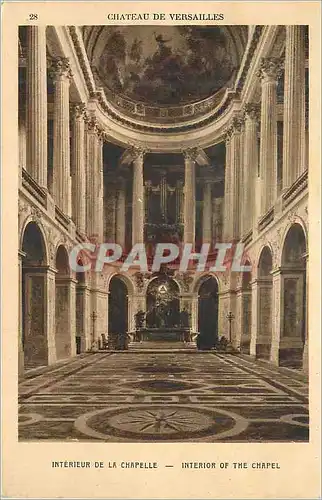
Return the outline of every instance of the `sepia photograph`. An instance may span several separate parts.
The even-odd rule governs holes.
[[[2,216],[1,249],[1,354],[2,494],[3,498],[169,499],[318,499],[321,495],[321,163],[321,5],[314,1],[142,2],[83,1],[13,2],[5,0],[2,6],[1,71],[1,185]]]
[[[211,24],[145,25],[115,24],[107,25],[20,25],[17,34],[18,67],[19,205],[19,335],[18,348],[19,384],[19,441],[136,442],[280,442],[309,442],[308,242],[309,72],[309,27],[305,25],[241,25]],[[278,468],[278,463],[253,461],[252,468]],[[211,462],[186,463],[185,468],[212,468]],[[136,462],[124,462],[122,467],[137,467]],[[86,467],[86,461],[77,466],[69,461],[67,467]],[[58,460],[52,467],[64,467]]]

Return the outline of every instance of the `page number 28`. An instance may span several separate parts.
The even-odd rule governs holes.
[[[31,21],[38,20],[38,14],[32,13],[33,14],[29,14],[29,20]]]

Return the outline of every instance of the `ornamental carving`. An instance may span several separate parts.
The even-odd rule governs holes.
[[[239,133],[242,131],[244,123],[244,119],[243,115],[237,115],[239,116],[235,116],[232,121],[232,133]]]
[[[88,118],[87,123],[87,131],[90,133],[97,134],[100,138],[100,136],[102,133],[103,132],[97,120],[94,116],[92,116]]]
[[[224,138],[227,144],[228,143],[229,143],[231,139],[232,133],[233,132],[232,127],[227,128],[224,134]]]
[[[58,57],[60,58],[55,58],[52,63],[50,72],[54,82],[58,80],[57,79],[65,77],[66,78],[71,79],[72,75],[71,67],[70,66],[69,59],[64,57]]]
[[[184,292],[189,292],[190,288],[191,285],[193,281],[193,277],[187,273],[181,273],[176,276],[176,277],[182,288]]]
[[[259,121],[260,115],[260,105],[258,104],[253,103],[249,103],[245,105],[244,110],[244,115],[246,119],[248,119],[256,121],[256,122]]]
[[[280,76],[282,72],[282,60],[278,58],[275,58],[271,57],[269,58],[264,58],[262,59],[259,71],[257,72],[257,76],[263,80],[264,81],[270,80],[271,81],[277,81],[277,80]]]
[[[139,292],[141,292],[143,291],[145,286],[145,282],[149,279],[149,274],[144,274],[139,272],[134,275],[136,286]]]
[[[37,207],[32,206],[31,209],[31,214],[35,221],[40,222],[41,217],[42,215],[42,211]]]
[[[76,104],[71,105],[70,111],[72,116],[76,119],[86,118],[86,107],[85,103],[78,103]]]
[[[199,156],[200,152],[198,148],[190,148],[184,151],[183,152],[184,158],[189,160],[196,161],[197,157]]]

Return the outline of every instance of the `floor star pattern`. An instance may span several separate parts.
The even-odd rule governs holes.
[[[37,440],[133,442],[219,442],[274,442],[309,441],[308,386],[304,381],[269,366],[264,366],[234,355],[209,352],[182,352],[178,353],[138,352],[118,352],[88,354],[55,368],[45,370],[40,374],[29,375],[19,384],[19,440]]]

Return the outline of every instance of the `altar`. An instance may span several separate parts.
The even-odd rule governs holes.
[[[156,341],[165,342],[190,342],[192,341],[190,328],[180,327],[174,328],[144,328],[136,330],[133,340],[138,342],[143,341],[147,341],[158,342]]]

